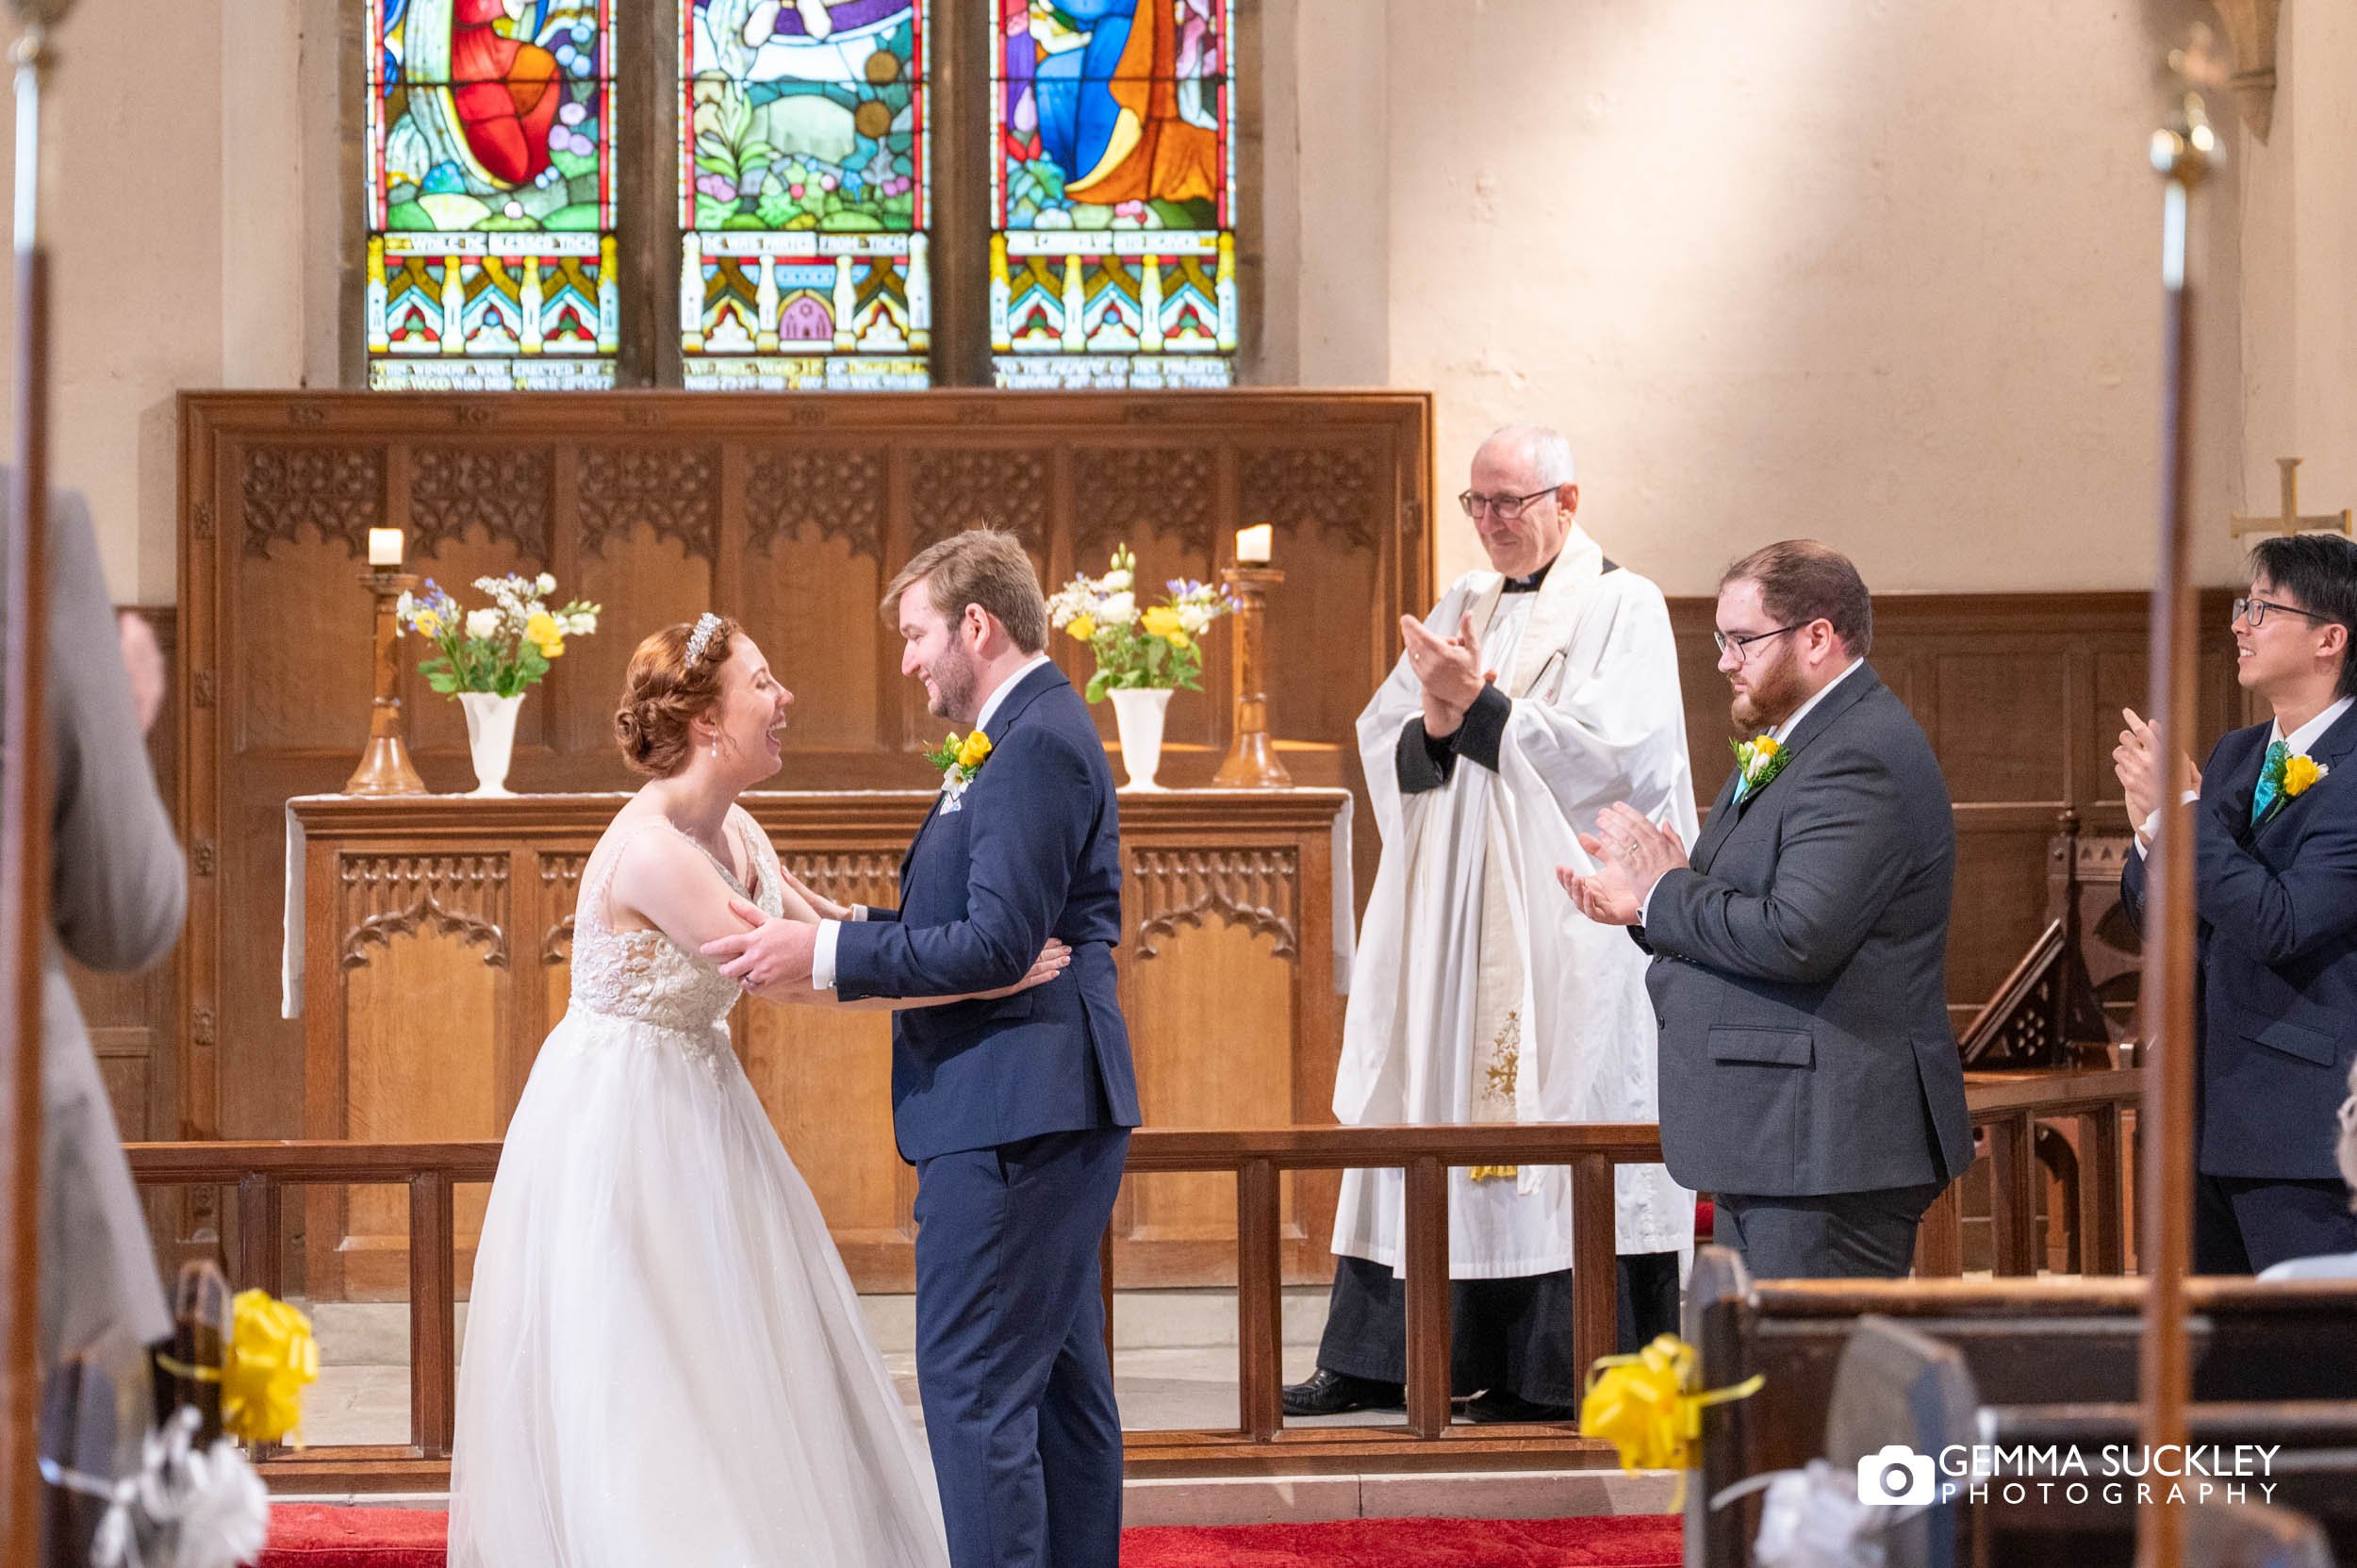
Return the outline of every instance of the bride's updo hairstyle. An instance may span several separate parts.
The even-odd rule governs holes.
[[[614,724],[618,747],[626,765],[638,774],[667,778],[684,767],[693,746],[690,723],[718,701],[721,667],[731,655],[732,642],[741,628],[733,619],[713,616],[714,624],[701,640],[696,637],[698,622],[680,622],[649,635],[631,655]],[[688,659],[691,642],[696,645],[696,658]]]

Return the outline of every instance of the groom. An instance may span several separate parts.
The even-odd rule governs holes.
[[[751,991],[831,987],[842,1000],[951,995],[997,989],[1020,980],[1051,935],[1070,946],[1071,965],[1053,982],[1012,996],[895,1013],[892,1081],[898,1151],[917,1167],[917,1357],[921,1395],[955,1568],[1094,1568],[1118,1558],[1123,1450],[1106,1344],[1098,1251],[1140,1112],[1111,949],[1120,935],[1120,850],[1111,768],[1083,702],[1047,656],[1047,611],[1033,568],[1014,535],[979,529],[945,539],[918,554],[888,586],[881,609],[905,640],[901,669],[923,681],[932,715],[989,737],[979,763],[953,767],[900,867],[900,910],[856,909],[850,922],[772,921],[703,949]]]

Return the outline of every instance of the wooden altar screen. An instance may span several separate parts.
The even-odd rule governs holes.
[[[289,805],[301,884],[288,908],[288,944],[300,959],[306,1094],[303,1137],[406,1143],[501,1137],[543,1037],[567,1008],[573,908],[582,866],[622,798],[600,793],[505,799],[302,797]],[[1348,792],[1305,788],[1277,792],[1172,791],[1123,795],[1124,939],[1115,954],[1146,1118],[1155,1126],[1223,1130],[1327,1120],[1351,929]],[[915,1175],[894,1153],[889,1099],[888,1015],[742,1003],[731,1022],[740,1060],[822,1208],[857,1284],[871,1291],[912,1289]],[[931,801],[923,792],[753,794],[746,801],[791,869],[832,897],[890,905],[901,853]],[[1236,1251],[1233,1178],[1188,1175],[1129,1182],[1113,1220],[1117,1272],[1130,1284],[1233,1282]],[[399,1296],[408,1284],[405,1195],[396,1187],[311,1190],[306,1289],[317,1297]],[[1336,1179],[1309,1171],[1285,1177],[1283,1269],[1289,1278],[1323,1277]],[[460,1283],[469,1279],[483,1190],[463,1192],[457,1213]]]
[[[1272,720],[1292,776],[1304,786],[1356,787],[1351,721],[1395,655],[1395,617],[1431,602],[1431,406],[1423,393],[1242,391],[1178,395],[962,392],[793,397],[638,393],[484,397],[272,391],[184,394],[180,405],[182,807],[191,866],[190,916],[182,968],[180,1124],[189,1137],[291,1137],[305,1129],[303,1027],[277,1015],[286,801],[339,788],[358,755],[370,705],[369,602],[357,583],[370,526],[404,529],[408,568],[461,593],[477,575],[543,569],[606,609],[600,634],[576,640],[522,709],[511,788],[571,793],[630,786],[607,739],[613,701],[631,647],[645,630],[712,608],[744,619],[797,696],[779,790],[916,789],[931,782],[916,751],[938,732],[875,608],[882,583],[915,551],[957,528],[991,521],[1024,536],[1050,585],[1129,540],[1147,579],[1211,575],[1239,525],[1275,522],[1277,564],[1288,572],[1271,614]],[[1201,693],[1179,693],[1170,709],[1163,783],[1207,784],[1229,735],[1228,640],[1212,637]],[[469,786],[462,718],[405,671],[411,747],[429,787]],[[1086,675],[1086,651],[1060,637],[1056,652],[1068,673]],[[1358,850],[1363,883],[1375,835],[1361,826]]]

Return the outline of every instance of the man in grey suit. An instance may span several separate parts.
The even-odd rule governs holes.
[[[1852,562],[1820,543],[1797,539],[1764,547],[1728,569],[1719,588],[1716,639],[1745,742],[1689,858],[1677,837],[1620,803],[1581,842],[1597,865],[1558,873],[1583,914],[1626,927],[1654,957],[1647,979],[1660,1032],[1659,1113],[1666,1163],[1679,1183],[1716,1195],[1719,1241],[1744,1254],[1755,1277],[1904,1277],[1911,1265],[1915,1227],[1933,1198],[1970,1164],[1970,1133],[1957,1048],[1945,1008],[1944,956],[1953,881],[1954,837],[1950,797],[1926,736],[1865,661],[1871,635],[1871,601]]]
[[[161,668],[152,636],[134,616],[119,624],[108,599],[89,516],[78,495],[64,494],[51,506],[48,695],[52,750],[52,943],[44,962],[40,1362],[44,1374],[65,1354],[117,1335],[143,1345],[165,1338],[171,1327],[146,1227],[96,1059],[63,965],[64,952],[91,968],[135,971],[160,960],[178,938],[187,898],[183,861],[146,755],[141,735],[161,700]]]

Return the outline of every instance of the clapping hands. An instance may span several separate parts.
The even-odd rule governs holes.
[[[2120,734],[2113,754],[2116,774],[2122,787],[2129,822],[2142,843],[2145,825],[2164,802],[2159,727],[2143,719],[2132,709],[2121,710],[2127,727]],[[2198,793],[2201,780],[2189,756],[2181,758],[2183,768],[2191,781],[2187,786]]]
[[[1584,875],[1570,866],[1558,867],[1557,877],[1583,916],[1603,925],[1636,926],[1653,888],[1668,871],[1689,866],[1685,844],[1673,829],[1656,823],[1624,801],[1616,803],[1599,815],[1595,834],[1580,834],[1579,844],[1595,861],[1595,870]]]
[[[1401,623],[1409,664],[1423,686],[1423,718],[1426,734],[1438,739],[1454,734],[1487,681],[1480,663],[1477,635],[1469,615],[1462,618],[1456,636],[1442,638],[1412,616],[1402,616]]]

